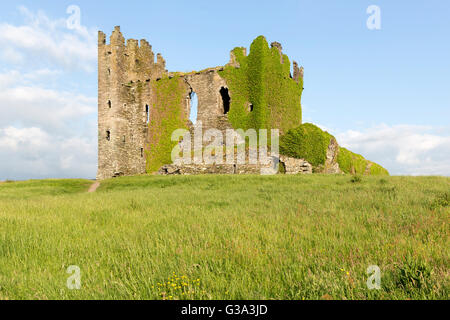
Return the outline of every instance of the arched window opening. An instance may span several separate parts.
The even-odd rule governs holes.
[[[198,108],[198,99],[197,94],[193,91],[191,91],[190,95],[189,93],[190,105],[190,119],[193,124],[196,124],[197,120]]]
[[[146,123],[149,124],[150,122],[150,114],[149,105],[147,105],[145,106],[146,114]]]
[[[228,113],[230,110],[230,98],[228,88],[222,87],[220,90],[221,97],[222,97],[224,112],[224,114],[228,114]]]
[[[111,140],[111,133],[108,129],[108,131],[106,131],[106,140],[109,141]]]

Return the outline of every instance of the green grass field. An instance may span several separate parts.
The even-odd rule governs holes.
[[[127,177],[104,181],[96,193],[86,193],[92,181],[82,180],[52,180],[0,183],[0,299],[324,299],[449,299],[449,256],[450,178],[428,177],[363,177],[361,181],[350,176],[281,176],[185,176],[165,177],[151,176]],[[381,270],[381,290],[369,290],[366,286],[368,265],[378,265]],[[66,271],[71,264],[81,268],[81,290],[69,290],[66,285],[69,275]]]

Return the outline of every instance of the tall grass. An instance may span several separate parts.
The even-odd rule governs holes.
[[[0,299],[322,299],[449,299],[449,205],[450,179],[434,177],[364,177],[356,183],[348,176],[282,176],[189,176],[164,177],[150,176],[126,177],[104,181],[96,193],[86,193],[91,182],[86,180],[59,180],[0,183]],[[378,265],[381,270],[381,290],[369,290],[366,286],[368,265]],[[81,267],[81,290],[68,290],[66,269],[72,265]]]

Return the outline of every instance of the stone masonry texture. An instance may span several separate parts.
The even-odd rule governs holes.
[[[183,82],[181,110],[181,116],[189,130],[193,132],[193,125],[189,120],[191,109],[191,95],[196,92],[198,102],[197,121],[202,123],[204,130],[214,128],[224,132],[232,127],[228,119],[224,97],[224,93],[231,95],[226,82],[218,73],[225,67],[214,67],[199,72],[183,73],[166,71],[165,61],[161,54],[154,54],[151,45],[145,40],[124,39],[119,27],[115,27],[108,44],[105,34],[99,30],[98,41],[98,167],[97,180],[126,175],[146,174],[146,155],[151,152],[151,145],[158,137],[158,130],[152,130],[149,119],[164,126],[164,112],[156,111],[161,98],[154,84],[162,79],[179,77]],[[167,163],[159,170],[159,174],[179,174],[224,173],[230,174],[259,173],[261,167],[257,165],[205,165],[177,166]],[[286,174],[312,173],[312,166],[304,160],[281,157],[281,163]],[[337,172],[334,146],[330,146],[329,163],[326,171]],[[294,61],[292,78],[297,82],[303,75],[303,69]],[[235,56],[231,52],[229,65],[239,69]],[[274,41],[271,46],[277,48],[281,54],[282,45]]]

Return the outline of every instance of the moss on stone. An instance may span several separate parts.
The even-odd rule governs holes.
[[[360,175],[389,175],[388,171],[379,165],[370,161],[366,160],[363,156],[352,152],[345,148],[340,147],[338,157],[338,163],[341,169],[344,173]]]
[[[327,151],[333,136],[326,132],[325,132],[318,127],[310,123],[305,123],[296,128],[290,130],[280,138],[280,153],[287,156],[300,159],[304,159],[315,167],[325,164],[327,156]]]
[[[375,163],[371,162],[370,173],[370,175],[389,175],[389,174],[388,170],[387,170],[381,166]]]
[[[353,163],[352,156],[352,152],[345,148],[340,147],[339,149],[338,158],[337,160],[340,168],[344,173],[352,173],[352,167]]]
[[[230,90],[231,102],[229,117],[229,121],[235,129],[279,129],[284,132],[301,124],[302,120],[301,101],[303,87],[302,78],[298,83],[290,77],[290,60],[285,54],[281,57],[278,48],[270,48],[265,38],[261,35],[252,42],[249,56],[244,55],[244,48],[236,48],[232,51],[239,66],[238,68],[228,65],[218,74],[225,79]],[[253,106],[251,111],[249,105]]]
[[[166,164],[172,163],[171,154],[173,149],[178,142],[171,141],[172,133],[176,130],[182,128],[188,129],[187,124],[187,116],[184,110],[184,102],[186,87],[182,78],[178,77],[171,78],[165,77],[157,81],[152,81],[153,100],[151,118],[149,125],[149,144],[146,149],[146,168],[148,173],[156,172],[162,166]]]
[[[336,139],[330,134],[322,130],[318,127],[310,123],[305,123],[296,128],[290,130],[280,138],[280,154],[300,159],[304,159],[314,166],[315,172],[321,172],[320,168],[326,165],[327,155],[328,148],[332,139]],[[339,148],[337,161],[342,172],[350,174],[365,175],[389,175],[388,171],[379,165],[367,160],[361,155],[352,152],[345,148]]]
[[[282,134],[280,141],[280,153],[287,156],[304,159],[316,168],[320,168],[326,163],[327,151],[333,136],[310,123],[302,124],[302,117],[301,100],[303,89],[303,81],[301,77],[298,82],[293,80],[290,74],[290,61],[287,55],[281,55],[277,47],[270,48],[265,38],[261,35],[252,42],[250,49],[250,54],[246,57],[244,48],[236,48],[232,51],[239,67],[228,65],[218,74],[226,80],[231,99],[230,109],[228,116],[231,125],[236,129],[279,129]],[[149,126],[149,144],[146,148],[146,167],[148,173],[155,172],[163,165],[171,163],[171,153],[176,144],[171,139],[172,132],[177,129],[182,128],[188,129],[184,105],[184,100],[187,93],[184,79],[177,73],[170,77],[166,77],[152,82],[153,101],[151,119]],[[344,173],[383,175],[389,174],[386,170],[377,164],[368,161],[363,157],[344,148],[339,148],[338,162],[341,169]]]

